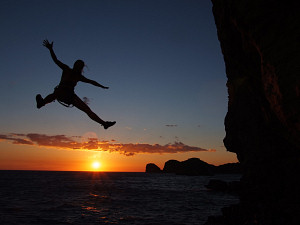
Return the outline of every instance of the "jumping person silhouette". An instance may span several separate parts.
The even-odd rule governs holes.
[[[48,40],[44,40],[42,45],[49,49],[51,56],[53,60],[62,70],[62,74],[60,82],[58,86],[54,90],[54,92],[43,99],[39,93],[36,97],[37,107],[39,109],[47,104],[52,102],[57,99],[60,102],[62,102],[68,105],[73,105],[77,108],[84,112],[93,120],[100,124],[106,129],[115,124],[116,122],[105,121],[100,118],[91,110],[87,104],[86,104],[75,94],[74,89],[78,81],[89,83],[95,86],[100,87],[104,89],[109,89],[106,87],[93,80],[88,79],[82,75],[82,71],[85,65],[82,60],[77,60],[74,64],[72,69],[58,60],[53,50],[53,42],[50,44]]]

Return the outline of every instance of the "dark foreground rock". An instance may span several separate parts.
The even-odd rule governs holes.
[[[223,209],[223,217],[210,218],[207,224],[224,224],[237,225],[246,224],[269,225],[295,225],[300,224],[300,183],[298,179],[300,175],[300,43],[300,6],[299,1],[279,0],[213,0],[213,11],[219,39],[226,67],[228,94],[229,94],[228,111],[225,120],[226,137],[224,143],[228,151],[236,153],[243,169],[242,190],[240,196],[240,204]]]
[[[227,182],[221,180],[215,179],[211,179],[207,185],[204,186],[207,187],[209,189],[217,191],[226,191],[228,190],[228,186]]]
[[[211,179],[207,185],[204,186],[210,190],[215,191],[228,192],[237,194],[240,193],[240,192],[242,188],[241,183],[240,181],[236,181],[226,182],[222,180],[215,179]]]

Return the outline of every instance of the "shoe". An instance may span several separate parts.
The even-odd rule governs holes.
[[[106,121],[104,125],[103,124],[104,129],[107,129],[112,126],[116,124],[116,121],[110,122],[112,121]]]
[[[36,94],[37,109],[38,107],[38,109],[44,106],[45,104],[44,105],[44,100],[39,93],[37,96]]]

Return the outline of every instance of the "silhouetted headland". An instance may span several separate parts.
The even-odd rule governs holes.
[[[231,174],[236,173],[241,173],[240,167],[240,163],[230,163],[218,166],[215,166],[211,164],[209,164],[203,161],[198,158],[191,158],[189,159],[181,162],[176,160],[170,160],[166,162],[165,163],[164,168],[161,170],[158,166],[153,163],[150,163],[146,165],[146,173],[173,173],[179,175],[188,175],[193,176],[210,175],[223,173],[227,173]]]

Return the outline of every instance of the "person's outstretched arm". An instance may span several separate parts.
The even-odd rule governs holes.
[[[108,89],[109,87],[104,86],[93,80],[91,80],[87,78],[82,75],[80,81],[91,84],[95,86],[100,87],[104,89]]]
[[[44,46],[49,49],[50,53],[52,58],[56,65],[57,64],[61,69],[65,69],[67,66],[57,59],[57,58],[53,50],[53,42],[49,43],[49,42],[47,39],[43,41],[43,46]]]

